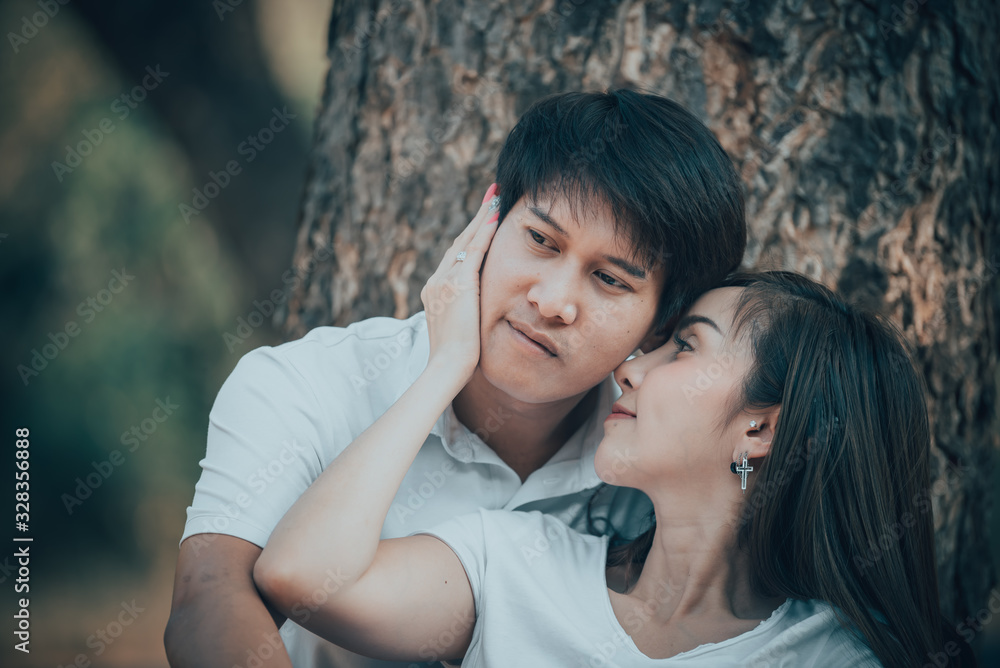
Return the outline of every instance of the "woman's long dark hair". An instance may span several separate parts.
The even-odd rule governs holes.
[[[746,336],[753,361],[732,401],[728,418],[735,419],[741,411],[781,406],[769,455],[754,464],[757,473],[736,527],[739,547],[748,553],[752,588],[760,595],[823,600],[837,608],[845,625],[859,633],[886,667],[925,665],[928,655],[942,651],[942,632],[934,554],[929,472],[930,438],[924,391],[899,332],[876,314],[861,312],[815,281],[786,271],[732,276],[724,285],[745,288],[738,301],[733,335]],[[653,528],[631,543],[609,552],[609,565],[627,565],[640,571],[653,539]]]

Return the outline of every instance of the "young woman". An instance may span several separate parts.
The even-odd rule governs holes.
[[[482,211],[453,246],[421,294],[428,316],[432,351],[425,371],[386,413],[335,460],[278,524],[255,567],[255,579],[263,594],[285,615],[311,601],[306,628],[356,652],[394,660],[460,660],[463,666],[920,666],[941,647],[929,487],[929,428],[920,384],[897,334],[877,317],[856,311],[822,286],[792,273],[741,276],[702,296],[678,323],[671,342],[624,362],[614,373],[623,393],[607,421],[594,466],[604,482],[641,489],[652,499],[656,525],[631,545],[609,551],[609,538],[579,535],[550,515],[487,510],[447,522],[429,533],[380,542],[380,528],[405,473],[432,426],[476,368],[479,352],[478,271],[496,226]]]

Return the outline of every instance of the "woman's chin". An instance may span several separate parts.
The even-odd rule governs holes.
[[[600,479],[607,484],[618,486],[635,487],[634,478],[636,458],[628,447],[622,448],[612,442],[607,436],[600,442],[596,451],[594,461],[595,471]]]

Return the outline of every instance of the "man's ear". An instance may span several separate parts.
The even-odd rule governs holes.
[[[650,326],[650,330],[640,344],[639,348],[644,354],[652,351],[668,342],[673,334],[676,325],[680,319],[680,314],[673,316],[658,329],[656,321]]]
[[[639,344],[638,349],[644,354],[648,353],[660,347],[670,339],[670,330],[659,330],[651,329],[645,338]]]

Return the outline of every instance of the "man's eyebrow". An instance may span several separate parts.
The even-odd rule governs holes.
[[[535,206],[528,206],[528,210],[538,218],[552,227],[561,235],[565,237],[569,236],[567,232],[553,219],[548,214],[548,213]]]
[[[604,255],[603,258],[621,269],[633,277],[640,280],[646,280],[647,275],[644,269],[621,258],[609,255]],[[550,226],[563,237],[569,237],[568,233],[553,219],[546,212],[535,206],[527,206],[528,210],[538,218]]]
[[[603,257],[609,262],[617,266],[635,278],[642,280],[646,279],[646,273],[643,269],[620,258],[614,256],[606,255]]]
[[[696,315],[686,315],[678,323],[675,329],[678,332],[694,324],[700,323],[705,324],[713,328],[721,335],[722,335],[721,329],[719,327],[714,321],[704,316]]]

